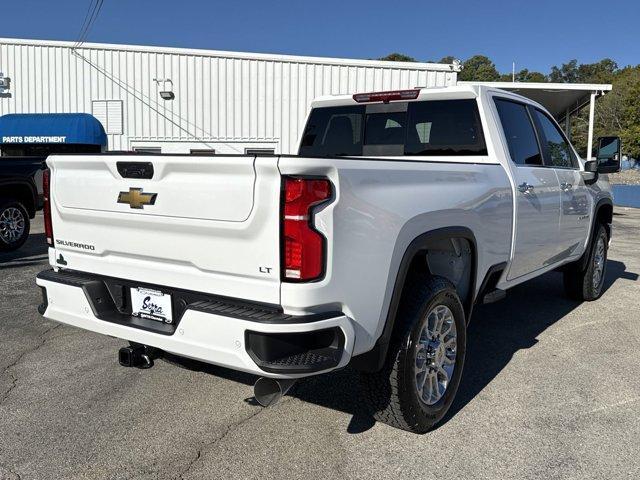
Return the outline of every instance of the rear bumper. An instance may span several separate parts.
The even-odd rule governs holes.
[[[194,292],[171,290],[175,302],[184,303],[172,325],[130,316],[127,312],[126,292],[130,282],[111,279],[84,273],[47,270],[38,275],[36,282],[43,292],[43,302],[38,311],[48,319],[103,334],[151,346],[178,355],[258,375],[276,378],[296,378],[325,372],[344,367],[350,361],[354,343],[354,330],[350,319],[340,312],[301,316],[292,316],[283,313],[273,306],[253,305],[238,301],[203,296]],[[121,290],[124,298],[118,297]]]

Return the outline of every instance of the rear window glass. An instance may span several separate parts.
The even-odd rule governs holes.
[[[348,106],[346,107],[334,107],[313,109],[306,126],[301,143],[300,154],[320,156],[341,155],[362,155],[362,119],[365,110],[365,106]]]
[[[418,102],[410,104],[408,112],[408,127],[405,148],[405,155],[486,155],[487,152],[476,102],[472,100],[447,100],[441,101]]]
[[[422,155],[429,156],[486,155],[487,153],[476,101],[470,100],[447,100],[412,102],[391,102],[386,112],[384,104],[374,104],[343,107],[326,107],[313,109],[303,135],[299,154],[304,155],[320,156],[343,155],[359,156],[364,155]]]

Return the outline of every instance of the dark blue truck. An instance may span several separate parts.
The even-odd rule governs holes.
[[[42,173],[46,167],[45,162],[46,157],[24,157],[0,156],[0,251],[8,251],[15,250],[22,246],[28,237],[30,229],[30,220],[34,218],[37,211],[43,207]]]

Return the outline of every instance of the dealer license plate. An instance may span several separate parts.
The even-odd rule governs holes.
[[[156,290],[138,287],[140,288],[130,288],[131,296],[132,315],[142,318],[154,320],[170,324],[173,322],[172,313],[172,308],[171,295]]]

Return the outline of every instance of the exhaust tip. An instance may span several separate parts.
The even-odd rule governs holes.
[[[289,390],[292,387],[296,380],[277,380],[269,378],[261,377],[254,383],[254,397],[259,404],[264,407],[268,407],[276,404]]]

